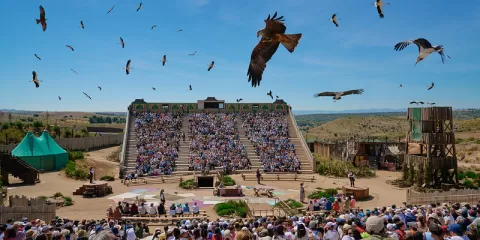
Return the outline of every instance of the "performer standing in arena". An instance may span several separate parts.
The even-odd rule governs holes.
[[[95,172],[93,169],[93,167],[91,167],[89,172],[88,175],[89,180],[90,178],[90,183],[93,183],[93,175]]]
[[[162,204],[165,204],[166,200],[165,201],[164,189],[161,189],[160,194],[160,200]]]
[[[261,174],[258,168],[257,167],[256,173],[257,183],[260,184],[261,176]]]
[[[305,187],[309,187],[307,186],[309,185],[305,186],[304,187],[304,183],[300,183],[300,202],[305,203]]]
[[[351,187],[355,187],[355,183],[354,185],[355,180],[355,176],[353,172],[354,171],[349,171],[348,176],[348,177],[350,181],[350,185]]]

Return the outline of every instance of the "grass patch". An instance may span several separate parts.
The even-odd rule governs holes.
[[[103,176],[100,178],[100,180],[105,181],[113,181],[116,179],[112,176],[107,175]]]
[[[64,167],[64,171],[67,177],[78,180],[85,180],[88,178],[88,174],[86,170],[81,169],[77,166],[76,162],[71,160],[68,160],[68,161],[65,168]]]
[[[235,215],[243,218],[246,217],[247,213],[247,205],[245,201],[239,200],[240,201],[229,200],[229,201],[221,203],[216,204],[214,208],[218,216],[230,216]]]
[[[84,152],[78,151],[67,151],[69,160],[75,161],[74,160],[84,159]]]
[[[315,153],[314,157],[317,161],[317,172],[321,175],[331,176],[338,177],[346,177],[349,171],[353,171],[357,179],[358,178],[370,178],[376,176],[375,171],[371,169],[367,166],[359,167],[355,167],[351,162],[345,161],[336,160],[328,159],[323,158],[316,154]]]
[[[222,182],[224,186],[232,186],[236,185],[236,183],[234,179],[233,179],[229,176],[224,176]]]
[[[295,209],[303,207],[303,204],[302,203],[297,201],[293,199],[289,199],[284,201],[290,208]]]
[[[194,180],[195,179],[190,179],[188,180],[182,181],[179,183],[179,187],[183,189],[195,189],[196,187]]]
[[[308,198],[311,199],[329,198],[337,194],[338,194],[338,189],[330,188],[331,189],[326,189],[313,192],[308,195]]]

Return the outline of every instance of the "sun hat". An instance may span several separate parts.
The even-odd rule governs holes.
[[[384,220],[381,218],[377,216],[372,216],[368,218],[365,224],[366,224],[366,226],[367,232],[380,233],[384,228]]]

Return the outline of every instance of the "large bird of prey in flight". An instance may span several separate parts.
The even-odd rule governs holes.
[[[315,94],[314,97],[326,96],[330,96],[333,97],[334,101],[340,100],[343,97],[341,96],[345,96],[355,94],[359,95],[363,94],[364,90],[365,89],[357,89],[355,90],[350,90],[342,92],[324,92]]]
[[[268,62],[276,52],[280,43],[291,53],[293,53],[303,34],[285,34],[286,28],[283,22],[283,16],[277,18],[277,12],[272,16],[268,15],[267,19],[265,19],[265,28],[257,31],[257,37],[262,36],[262,38],[253,50],[251,55],[251,59],[247,73],[248,78],[248,82],[252,81],[252,87],[259,86],[262,79],[262,76]]]
[[[40,22],[42,26],[42,30],[45,31],[46,31],[47,25],[46,20],[47,20],[45,16],[45,12],[44,8],[40,5],[39,7],[40,13],[40,18],[36,20],[37,26]]]

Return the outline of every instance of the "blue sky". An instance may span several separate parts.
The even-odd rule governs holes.
[[[384,7],[385,19],[379,18],[372,0],[246,0],[242,1],[224,0],[181,0],[169,1],[147,0],[84,0],[80,1],[46,0],[33,1],[16,0],[2,2],[0,25],[2,32],[0,39],[0,64],[2,68],[0,75],[0,108],[59,111],[125,111],[128,104],[136,98],[143,98],[148,102],[193,102],[211,96],[231,102],[240,97],[247,102],[271,102],[266,92],[271,90],[298,110],[337,110],[383,108],[406,108],[411,100],[435,101],[438,105],[459,108],[479,107],[480,48],[478,42],[480,35],[480,20],[478,0],[452,1],[391,0],[389,5]],[[282,45],[267,65],[260,87],[252,88],[246,75],[252,50],[258,42],[256,31],[264,27],[263,19],[277,11],[284,16],[288,33],[304,33],[300,43],[292,55]],[[433,54],[414,67],[418,50],[413,44],[400,52],[394,52],[393,47],[398,41],[423,37],[435,45],[444,45],[446,54],[452,56],[443,65],[438,54]],[[335,103],[328,97],[313,99],[313,93],[324,91],[337,91],[364,88],[364,95],[346,97]],[[34,22],[39,15],[39,4],[45,8],[48,26],[46,33]],[[36,71],[40,80],[44,81],[37,90],[30,81],[32,69]],[[128,59],[132,59],[131,74],[127,76],[122,69]],[[340,27],[336,28],[328,19],[337,12]],[[160,60],[165,53],[168,59],[165,67],[161,66]],[[207,66],[213,59],[217,65],[208,73]],[[124,38],[126,48],[119,47],[119,36]],[[426,91],[432,81],[436,83],[434,90]],[[81,92],[87,92],[93,100],[86,99]],[[143,6],[139,13],[135,10],[141,1]],[[64,45],[70,45],[76,50],[72,53]],[[115,9],[109,14],[105,13],[115,4]],[[42,57],[41,62],[34,57],[35,53]],[[81,19],[86,29],[79,28]],[[73,67],[80,75],[70,72]],[[196,57],[187,56],[196,51]],[[194,91],[187,90],[190,83]],[[156,23],[156,29],[150,29]]]

